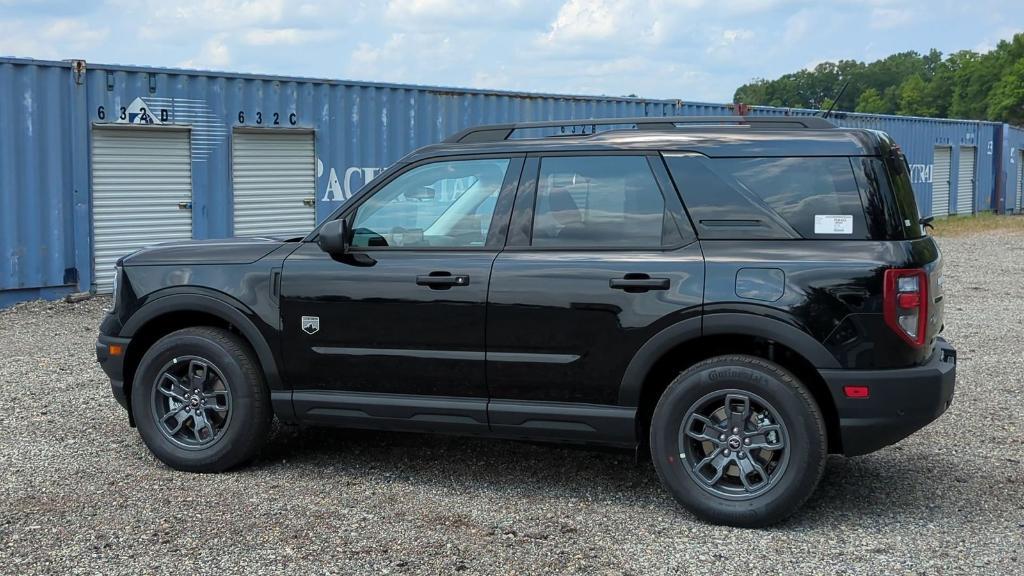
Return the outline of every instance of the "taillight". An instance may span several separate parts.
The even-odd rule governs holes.
[[[924,269],[887,269],[884,275],[884,317],[887,325],[911,345],[918,347],[924,345],[927,319],[927,294],[928,278]]]

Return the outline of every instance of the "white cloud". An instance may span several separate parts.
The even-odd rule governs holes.
[[[978,52],[986,53],[996,48],[997,44],[1002,40],[1008,40],[1018,33],[1024,33],[1024,28],[1020,27],[1001,27],[975,45],[972,49]]]
[[[63,41],[68,43],[71,48],[78,50],[91,49],[106,40],[109,34],[109,27],[94,27],[87,21],[75,18],[61,18],[51,22],[44,31],[44,37],[49,41]]]
[[[230,50],[225,42],[227,34],[218,34],[204,43],[198,55],[179,64],[180,67],[189,68],[198,68],[202,69],[221,68],[228,66],[232,61]]]
[[[1011,9],[1009,0],[973,0],[974,4],[917,0],[616,0],[330,0],[105,0],[101,2],[77,0],[0,1],[0,54],[50,59],[84,58],[92,62],[120,62],[159,66],[178,65],[262,73],[565,93],[629,94],[694,101],[727,101],[737,86],[755,77],[774,77],[826,59],[874,59],[907,49],[925,52],[934,46],[945,53],[975,47],[986,51],[1024,26],[1024,11]],[[898,34],[876,30],[899,23]],[[956,34],[936,34],[935,30],[956,30]]]
[[[871,28],[878,30],[886,30],[900,27],[910,22],[913,18],[913,14],[910,10],[902,8],[876,8],[871,11],[870,22]]]
[[[286,3],[282,0],[182,0],[168,3],[161,0],[147,0],[146,4],[151,8],[157,20],[174,20],[205,28],[222,28],[235,29],[255,25],[280,22],[286,12]]]
[[[620,32],[619,26],[627,21],[631,8],[630,4],[614,0],[569,0],[562,5],[546,39],[549,44],[556,44],[562,42],[592,41],[609,40]]]
[[[258,46],[289,45],[294,45],[324,40],[336,36],[335,32],[328,30],[317,30],[293,28],[280,28],[276,29],[256,28],[245,32],[242,37],[243,42],[249,45]]]
[[[754,38],[755,33],[748,29],[726,29],[719,32],[713,36],[706,49],[707,54],[719,57],[732,57],[738,53],[735,48],[737,44],[741,45]]]
[[[786,19],[783,36],[783,40],[788,44],[794,44],[799,42],[804,39],[811,27],[812,19],[812,13],[807,10],[801,10]]]
[[[536,16],[551,10],[550,2],[543,0],[491,0],[484,2],[469,2],[462,0],[389,0],[385,5],[383,15],[384,21],[391,25],[413,31],[419,31],[444,29],[452,31],[459,29],[467,30],[484,26],[498,26],[502,29],[519,28],[525,23],[532,23]]]
[[[360,43],[352,52],[346,72],[347,77],[409,83],[438,84],[433,78],[442,74],[453,79],[447,84],[468,85],[478,41],[463,37],[456,41],[449,35],[441,33],[415,34],[397,32],[391,34],[384,43]]]
[[[103,45],[111,31],[105,26],[95,26],[86,19],[78,18],[47,18],[40,22],[18,19],[6,19],[0,16],[0,55],[8,55],[46,59],[61,59],[73,57],[85,57]]]

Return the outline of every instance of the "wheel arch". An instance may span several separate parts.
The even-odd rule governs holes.
[[[790,371],[810,389],[826,420],[830,452],[840,452],[839,420],[834,401],[818,369],[839,368],[838,362],[819,341],[794,326],[777,319],[749,314],[727,313],[688,319],[664,329],[644,345],[634,356],[624,373],[619,394],[619,405],[636,407],[637,439],[644,444],[653,409],[664,390],[679,373],[699,361],[724,354],[751,354],[776,363]]]
[[[147,349],[161,337],[178,329],[195,326],[212,326],[224,328],[237,334],[245,340],[255,353],[271,393],[283,387],[277,360],[270,345],[252,318],[256,316],[243,304],[230,296],[210,290],[191,288],[188,293],[172,293],[154,298],[133,313],[121,330],[120,336],[131,339],[125,353],[124,378],[126,396],[130,399],[135,371]],[[279,402],[274,402],[276,411]]]

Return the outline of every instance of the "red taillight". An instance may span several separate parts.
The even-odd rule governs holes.
[[[846,385],[843,388],[844,395],[849,398],[869,398],[869,386]]]
[[[920,295],[917,293],[899,293],[897,296],[897,307],[904,309],[911,309],[919,307],[920,303]]]
[[[927,318],[927,292],[928,278],[924,269],[888,269],[884,275],[884,317],[887,325],[914,347],[921,347],[925,343]]]

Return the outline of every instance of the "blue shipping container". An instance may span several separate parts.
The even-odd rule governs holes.
[[[92,133],[109,125],[132,124],[182,126],[190,128],[192,236],[199,239],[232,236],[232,135],[237,128],[302,129],[313,133],[316,162],[316,220],[322,219],[387,166],[415,148],[439,141],[466,126],[499,122],[644,116],[733,114],[734,105],[661,100],[520,93],[93,64],[0,58],[0,253],[5,257],[0,273],[0,307],[26,299],[94,288],[91,175]],[[883,130],[893,135],[907,153],[921,210],[927,215],[931,208],[933,151],[935,146],[972,147],[977,150],[974,211],[995,208],[997,174],[1005,172],[1004,183],[1016,182],[1012,150],[1020,151],[1023,131],[991,123],[837,113],[834,118],[839,125]],[[751,106],[749,114],[806,115],[816,111]],[[1006,187],[1001,208],[1013,210],[1017,196],[1012,185]]]

